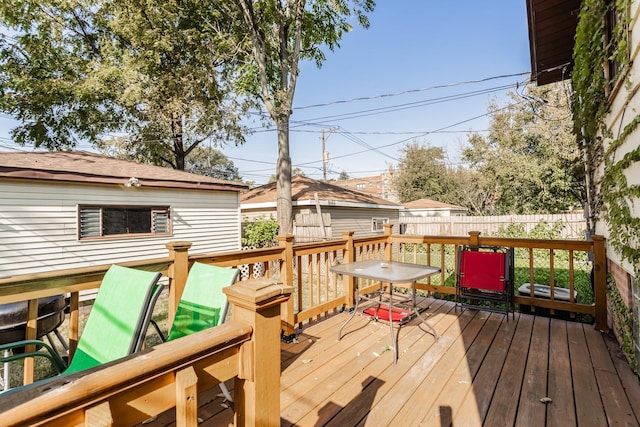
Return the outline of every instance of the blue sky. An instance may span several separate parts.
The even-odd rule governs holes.
[[[444,147],[452,163],[458,163],[460,150],[470,130],[486,130],[489,122],[487,117],[469,121],[473,117],[485,115],[491,98],[502,100],[508,89],[475,96],[465,96],[471,92],[487,91],[525,81],[529,74],[471,84],[462,84],[440,89],[418,90],[433,87],[530,72],[530,61],[525,0],[495,0],[446,2],[427,0],[379,0],[368,30],[357,27],[343,38],[340,49],[327,53],[327,59],[320,70],[313,63],[303,63],[298,82],[291,125],[290,144],[293,164],[312,178],[322,179],[321,130],[325,129],[325,148],[329,153],[328,178],[335,178],[344,170],[352,177],[375,175],[398,163],[402,146],[414,140]],[[233,160],[244,178],[263,185],[273,173],[277,152],[276,134],[274,130],[250,135],[242,147],[223,147],[223,152]],[[424,105],[435,99],[459,95],[461,99]],[[464,121],[461,125],[446,128],[447,133],[427,133]],[[373,99],[340,103],[335,102],[368,97]],[[313,108],[301,108],[319,104],[331,104]],[[416,90],[403,95],[384,96]],[[345,113],[360,117],[345,118]],[[338,131],[327,131],[339,127]]]
[[[329,153],[328,178],[335,178],[344,170],[352,177],[376,175],[398,163],[401,148],[407,143],[416,141],[444,147],[452,164],[459,162],[460,147],[465,143],[469,131],[481,131],[488,128],[488,117],[470,119],[486,114],[490,99],[504,100],[506,92],[529,78],[530,64],[525,0],[467,0],[452,2],[425,0],[378,0],[374,13],[370,15],[370,28],[365,30],[357,26],[343,37],[340,48],[326,53],[326,61],[319,70],[313,63],[302,63],[295,96],[290,139],[292,162],[311,178],[322,179],[321,134],[325,130],[325,148]],[[263,185],[274,172],[277,155],[277,139],[274,126],[267,130],[256,123],[256,132],[241,146],[217,147],[238,166],[242,178]],[[8,148],[11,122],[0,115],[0,150]],[[447,132],[433,133],[441,128]]]

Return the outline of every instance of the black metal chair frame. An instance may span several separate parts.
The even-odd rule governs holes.
[[[456,277],[456,306],[467,307],[497,312],[503,312],[508,316],[511,311],[513,318],[515,309],[513,300],[514,290],[514,249],[494,246],[461,246],[458,251],[458,273]],[[504,255],[504,271],[493,271],[489,264],[500,260]],[[467,262],[467,258],[476,257],[475,262]],[[490,254],[504,254],[495,257]],[[471,267],[472,271],[464,271]],[[501,286],[496,285],[501,282]],[[483,264],[478,263],[482,260]]]

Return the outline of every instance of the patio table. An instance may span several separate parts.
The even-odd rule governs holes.
[[[394,363],[397,363],[398,355],[397,342],[394,331],[393,320],[394,307],[409,307],[414,315],[418,317],[431,331],[437,341],[438,336],[435,330],[422,316],[416,302],[416,281],[440,272],[440,268],[436,267],[394,261],[372,260],[351,262],[330,267],[330,272],[356,277],[356,291],[355,306],[350,317],[339,327],[338,340],[342,339],[342,330],[354,317],[358,310],[360,301],[373,301],[379,304],[388,306],[389,322],[394,355]],[[380,282],[380,289],[374,296],[360,295],[360,282],[363,278]],[[394,301],[393,294],[393,283],[411,283],[411,292],[410,296],[399,301]],[[388,291],[384,290],[384,283],[389,283]]]

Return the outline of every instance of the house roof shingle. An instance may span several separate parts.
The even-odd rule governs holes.
[[[386,200],[357,191],[348,189],[329,183],[318,181],[307,177],[297,176],[292,179],[292,200],[299,203],[305,201],[315,201],[316,192],[319,200],[355,204],[380,205],[395,208],[400,207],[396,204]],[[241,195],[241,204],[275,203],[276,199],[276,183],[274,182],[249,190]]]
[[[167,168],[117,159],[94,153],[83,151],[59,151],[55,152],[6,152],[0,153],[0,178],[32,179],[58,181],[106,184],[123,184],[131,177],[136,177],[142,186],[210,190],[221,190],[242,191],[248,189],[245,184],[218,179]]]

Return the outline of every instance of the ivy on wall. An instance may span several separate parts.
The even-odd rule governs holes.
[[[633,314],[631,309],[627,307],[621,296],[619,291],[612,277],[610,275],[607,280],[607,298],[610,311],[614,319],[613,323],[616,335],[620,341],[621,348],[627,357],[632,368],[636,374],[640,374],[637,369],[636,360],[636,356],[634,351],[633,332],[632,328],[633,322]]]
[[[627,173],[632,170],[637,174],[640,170],[640,143],[624,155],[620,154],[620,148],[627,143],[640,124],[640,115],[635,115],[616,135],[606,127],[605,118],[609,107],[608,98],[609,78],[630,88],[634,84],[630,81],[628,72],[630,64],[627,29],[629,25],[629,0],[583,0],[576,32],[572,81],[573,90],[572,105],[575,132],[584,152],[586,175],[588,179],[589,209],[594,221],[603,218],[607,224],[609,232],[608,242],[622,258],[633,265],[635,277],[640,277],[640,218],[633,215],[633,203],[640,203],[640,185],[629,184]],[[621,346],[632,366],[636,367],[632,332],[634,323],[633,312],[624,302],[616,285],[610,277],[607,288],[607,298],[616,334],[621,342]],[[617,62],[619,75],[607,76],[603,70],[608,61]],[[607,35],[607,21],[614,13],[617,18],[615,28]],[[629,112],[625,103],[622,117]],[[599,166],[604,166],[600,177],[597,172]],[[605,149],[602,143],[605,139],[609,142]],[[629,97],[635,95],[632,89]]]
[[[627,70],[630,64],[627,41],[629,0],[583,0],[576,33],[572,82],[573,89],[572,106],[575,132],[585,152],[585,165],[590,182],[589,189],[591,197],[589,209],[595,218],[603,218],[609,226],[608,241],[623,259],[635,266],[635,274],[638,278],[640,270],[640,218],[633,216],[633,204],[640,200],[640,185],[629,184],[626,173],[633,169],[637,172],[640,168],[640,144],[623,156],[619,155],[619,149],[640,124],[640,116],[635,116],[616,137],[607,127],[604,119],[609,107],[607,96],[608,81],[603,68],[607,61],[612,60],[619,64],[618,70]],[[608,12],[615,12],[619,19],[609,38],[605,32]],[[598,165],[604,165],[602,176],[597,175]],[[622,79],[623,75],[611,76],[613,80]],[[610,140],[605,151],[603,139]],[[625,83],[629,88],[632,83],[627,78]]]

